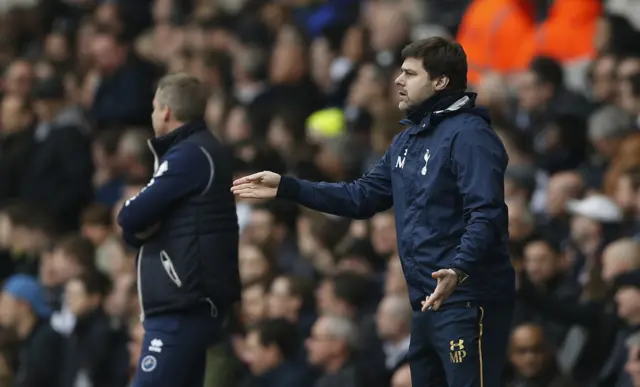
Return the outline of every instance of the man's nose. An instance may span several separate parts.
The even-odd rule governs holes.
[[[401,74],[400,76],[398,76],[395,80],[395,84],[399,86],[403,86],[403,78]]]

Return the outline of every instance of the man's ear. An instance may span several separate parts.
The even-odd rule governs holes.
[[[172,114],[171,110],[169,106],[165,106],[163,109],[163,120],[165,123],[170,121],[171,119],[171,114]]]
[[[445,89],[448,86],[449,82],[449,77],[445,75],[443,75],[437,78],[435,85],[435,90],[437,91],[441,91]]]

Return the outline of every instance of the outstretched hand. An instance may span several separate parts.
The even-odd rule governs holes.
[[[452,294],[457,286],[458,280],[458,275],[451,269],[442,269],[432,273],[432,278],[437,279],[437,285],[435,291],[422,302],[422,310],[423,312],[430,309],[437,311],[445,300]]]
[[[234,181],[231,190],[235,195],[241,198],[254,199],[270,199],[276,197],[279,184],[280,184],[281,176],[273,172],[267,171],[263,171],[238,179]]]

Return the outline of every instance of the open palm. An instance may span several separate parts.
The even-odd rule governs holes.
[[[231,190],[235,195],[241,198],[266,199],[276,198],[278,187],[280,183],[281,177],[280,175],[269,171],[263,171],[238,179],[234,181]]]

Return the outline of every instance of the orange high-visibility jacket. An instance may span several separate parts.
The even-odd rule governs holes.
[[[551,7],[547,19],[541,23],[536,23],[531,0],[473,0],[462,19],[457,38],[458,42],[463,46],[468,56],[469,70],[468,76],[470,84],[477,84],[483,72],[490,71],[506,74],[523,70],[536,55],[547,55],[563,62],[581,59],[588,59],[595,55],[593,41],[598,19],[602,13],[601,0],[556,0]]]

